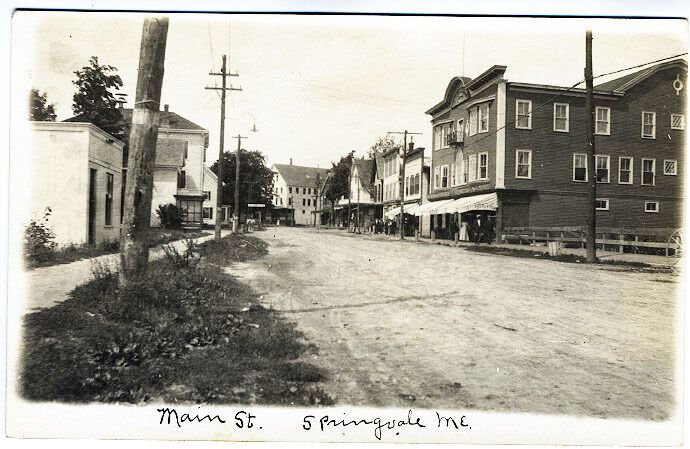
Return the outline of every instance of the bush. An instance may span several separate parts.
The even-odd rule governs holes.
[[[32,219],[27,226],[24,232],[24,254],[27,261],[31,266],[52,260],[55,256],[57,245],[54,232],[48,227],[48,221],[52,211],[50,208],[46,208],[41,219]]]
[[[160,220],[162,227],[168,229],[180,229],[186,214],[184,210],[178,207],[174,204],[170,203],[169,204],[159,205],[157,210],[157,214]]]

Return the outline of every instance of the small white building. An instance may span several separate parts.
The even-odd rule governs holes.
[[[30,210],[33,218],[41,218],[47,207],[51,210],[48,225],[56,235],[56,242],[61,246],[72,244],[98,244],[119,241],[120,232],[122,170],[121,166],[124,143],[116,139],[92,124],[75,122],[30,122],[30,143],[34,173],[31,193]]]
[[[204,167],[203,188],[204,197],[203,204],[203,219],[204,225],[211,226],[215,226],[216,201],[218,177],[209,167]],[[230,210],[230,206],[224,204],[221,208],[221,222],[224,226],[229,223],[231,217]]]

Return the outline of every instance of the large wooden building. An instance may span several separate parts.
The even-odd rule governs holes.
[[[494,66],[475,78],[456,77],[450,81],[442,101],[426,111],[432,117],[433,137],[430,202],[421,213],[432,216],[432,229],[444,230],[452,224],[459,228],[476,220],[490,224],[499,241],[506,227],[584,226],[587,204],[587,166],[586,162],[588,118],[584,89],[512,82],[504,80],[505,66]],[[682,222],[685,149],[687,62],[674,59],[595,86],[596,127],[597,227],[678,228]]]

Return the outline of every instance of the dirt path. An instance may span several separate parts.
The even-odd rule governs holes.
[[[92,278],[92,267],[96,264],[113,267],[118,266],[120,254],[116,253],[100,256],[95,258],[79,260],[68,264],[63,264],[29,270],[25,274],[26,278],[27,294],[24,313],[29,313],[38,309],[51,306],[67,299],[67,294],[76,287]],[[162,258],[163,252],[160,246],[150,250],[150,259]],[[213,234],[195,239],[197,243],[213,238]],[[172,244],[179,249],[184,249],[184,241],[177,241]]]
[[[331,376],[324,387],[338,404],[402,407],[474,407],[487,410],[654,419],[665,419],[673,408],[675,302],[678,288],[677,278],[667,274],[637,273],[614,269],[473,253],[457,248],[346,237],[333,231],[321,232],[309,229],[273,228],[255,235],[270,242],[270,255],[256,261],[234,266],[234,271],[262,293],[265,305],[284,311],[320,350],[310,361],[327,369]]]

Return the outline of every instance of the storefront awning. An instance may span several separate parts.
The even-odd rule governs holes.
[[[415,213],[419,208],[421,206],[417,203],[412,203],[403,205],[403,213],[411,215],[415,215]],[[388,219],[392,219],[400,214],[400,207],[398,206],[384,213],[384,217]]]
[[[452,198],[446,200],[434,201],[423,204],[416,210],[414,214],[418,216],[436,214],[438,209],[452,202],[453,202]]]
[[[384,213],[384,217],[388,219],[391,219],[396,216],[399,215],[400,211],[400,207],[398,206],[399,207],[395,207]]]
[[[497,210],[497,193],[490,193],[488,194],[483,194],[460,198],[453,201],[437,209],[434,213],[438,214],[449,213],[462,213],[477,210]]]

